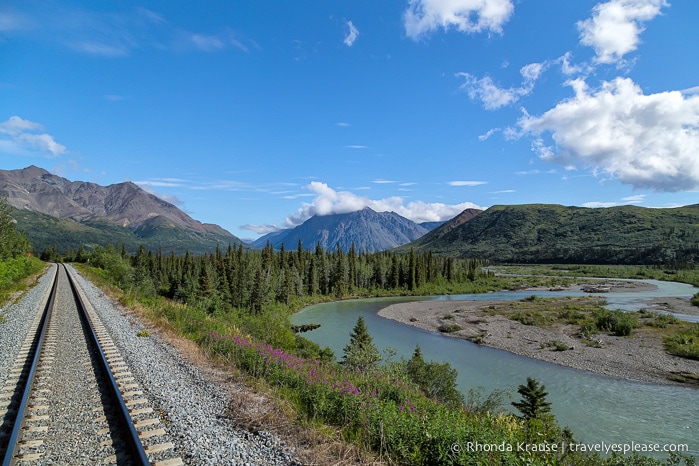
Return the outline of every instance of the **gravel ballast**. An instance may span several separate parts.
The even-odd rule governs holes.
[[[160,418],[175,446],[175,451],[186,464],[199,465],[295,465],[302,464],[293,451],[282,439],[267,431],[251,432],[237,426],[226,414],[230,401],[226,392],[208,379],[185,359],[174,347],[152,332],[146,337],[136,335],[147,328],[134,317],[71,267],[85,294],[130,368],[141,389]],[[55,270],[55,266],[18,302],[7,306],[3,311],[3,321],[0,325],[0,384],[6,379],[17,348],[21,345],[36,313],[48,291]]]

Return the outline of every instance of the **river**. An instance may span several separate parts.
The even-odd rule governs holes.
[[[531,295],[544,296],[580,296],[586,294],[578,292],[522,291],[504,291],[492,293],[428,297],[380,298],[331,302],[307,307],[292,317],[292,324],[320,323],[321,327],[303,335],[323,347],[328,346],[340,358],[358,317],[363,316],[375,344],[382,354],[386,348],[394,349],[398,357],[409,359],[418,344],[421,348],[425,359],[448,363],[458,371],[458,387],[466,394],[469,389],[482,387],[488,392],[498,388],[508,388],[514,399],[518,399],[517,386],[526,382],[526,377],[533,377],[545,385],[553,412],[560,425],[570,427],[577,441],[587,443],[688,444],[692,454],[699,457],[699,417],[696,410],[699,405],[699,389],[679,386],[663,386],[610,377],[564,367],[477,345],[468,341],[447,337],[377,316],[380,309],[392,303],[430,299],[517,300]],[[655,291],[613,293],[605,295],[611,309],[638,310],[646,299],[656,297],[691,297],[697,290],[689,285],[671,282],[644,280],[657,286]]]

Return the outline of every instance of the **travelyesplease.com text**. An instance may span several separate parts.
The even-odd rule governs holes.
[[[577,443],[571,442],[551,443],[547,442],[535,443],[528,443],[524,442],[511,444],[506,442],[496,443],[465,442],[452,444],[453,453],[468,452],[526,452],[553,453],[580,452],[592,452],[608,455],[614,453],[626,454],[638,453],[689,452],[689,444],[667,444],[634,442],[626,443]]]

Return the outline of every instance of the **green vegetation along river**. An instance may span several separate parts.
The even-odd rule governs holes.
[[[544,297],[585,295],[578,292],[558,292],[526,290],[454,296],[367,299],[326,303],[307,307],[292,317],[292,324],[299,325],[313,323],[322,324],[319,328],[303,335],[320,345],[330,347],[339,359],[349,339],[349,335],[359,316],[363,316],[376,345],[381,351],[389,347],[397,351],[396,357],[409,359],[416,345],[421,347],[425,359],[449,363],[459,372],[458,385],[464,393],[473,388],[483,387],[486,393],[496,389],[507,389],[516,396],[516,387],[532,376],[546,386],[555,416],[561,425],[570,427],[577,441],[595,443],[627,443],[688,444],[692,455],[699,456],[699,419],[691,407],[699,406],[699,389],[690,387],[657,385],[604,376],[557,365],[474,344],[468,341],[450,338],[377,316],[380,309],[394,303],[429,299],[448,300],[518,300],[534,294]],[[679,297],[689,299],[698,289],[686,284],[646,280],[658,287],[655,291],[614,293],[606,296],[612,309],[638,310],[647,299],[658,297]]]

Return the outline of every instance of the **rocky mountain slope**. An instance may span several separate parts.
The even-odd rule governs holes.
[[[323,249],[335,249],[339,245],[344,252],[348,251],[353,242],[357,251],[367,250],[373,252],[391,249],[414,240],[427,233],[427,229],[393,212],[376,212],[368,207],[356,212],[312,217],[302,224],[292,229],[274,233],[264,236],[252,244],[257,247],[264,247],[268,240],[273,247],[278,249],[283,242],[286,249],[295,249],[300,241],[305,249],[314,249],[318,243]]]
[[[201,253],[213,251],[217,244],[224,248],[241,242],[238,238],[217,225],[205,224],[193,219],[175,206],[147,192],[132,182],[119,183],[104,187],[93,183],[67,180],[36,166],[32,166],[19,170],[0,170],[0,195],[6,196],[8,204],[16,210],[14,217],[18,223],[18,229],[24,230],[38,252],[55,244],[59,250],[75,249],[81,245],[90,246],[121,243],[129,250],[135,250],[141,244],[152,250],[162,249],[166,251]]]

